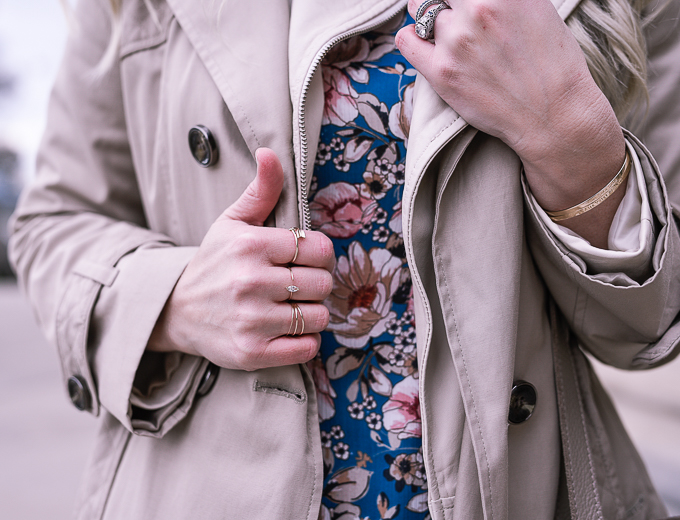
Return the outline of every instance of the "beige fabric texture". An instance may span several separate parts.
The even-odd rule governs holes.
[[[196,392],[208,361],[188,356],[164,360],[144,354],[149,335],[173,287],[214,219],[240,195],[255,174],[254,151],[263,145],[272,148],[282,160],[287,180],[274,217],[278,227],[299,225],[304,204],[299,196],[301,183],[309,180],[323,109],[323,90],[317,58],[338,37],[377,26],[405,7],[404,0],[272,0],[253,17],[251,3],[232,3],[221,12],[217,0],[151,0],[157,16],[151,16],[142,0],[123,1],[120,59],[102,79],[91,77],[111,37],[106,0],[90,0],[77,5],[78,30],[72,33],[52,98],[35,181],[23,195],[12,223],[11,258],[46,335],[59,351],[64,379],[80,375],[94,393],[90,412],[101,415],[101,430],[78,505],[78,519],[317,519],[320,507],[323,471],[315,389],[306,367],[292,366],[249,372],[222,369],[212,392],[200,398]],[[656,221],[656,240],[650,242],[649,263],[636,272],[589,272],[585,262],[562,245],[525,202],[518,157],[504,144],[471,128],[419,76],[416,87],[403,202],[404,236],[415,292],[424,448],[431,515],[436,520],[573,518],[655,520],[666,514],[630,441],[580,349],[586,349],[605,362],[627,369],[645,369],[674,358],[680,333],[680,239],[671,208],[680,209],[680,105],[676,100],[680,74],[680,33],[675,28],[680,2],[672,0],[663,19],[650,28],[650,110],[637,135],[626,134],[640,161]],[[530,380],[538,389],[539,407],[528,423],[510,428],[506,419],[513,380]],[[220,162],[210,170],[199,167],[188,150],[187,131],[197,123],[210,127],[220,147]],[[135,375],[154,372],[166,378],[147,395],[135,390]],[[564,19],[577,4],[569,0],[555,5]]]

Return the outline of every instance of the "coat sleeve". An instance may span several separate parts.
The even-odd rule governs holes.
[[[680,351],[677,346],[680,341],[680,244],[677,219],[680,202],[680,104],[677,97],[677,86],[680,81],[680,31],[677,26],[680,4],[679,0],[672,0],[648,28],[649,78],[650,104],[643,123],[633,126],[645,143],[626,131],[629,148],[635,151],[635,160],[644,177],[656,235],[647,241],[643,257],[649,259],[631,272],[601,272],[570,250],[553,235],[528,200],[526,205],[528,242],[535,261],[553,297],[570,324],[583,347],[604,362],[623,369],[641,369],[660,365],[674,358]]]
[[[70,388],[74,404],[97,415],[102,405],[132,432],[157,436],[162,435],[188,412],[208,361],[178,354],[167,356],[145,355],[145,348],[156,321],[179,276],[195,252],[194,247],[179,247],[168,237],[148,229],[130,151],[117,63],[100,78],[93,74],[109,44],[111,28],[107,1],[78,1],[76,20],[50,101],[47,127],[38,155],[36,179],[23,194],[11,222],[10,256],[22,287],[32,303],[37,319],[50,342],[57,347],[62,367],[64,388]]]

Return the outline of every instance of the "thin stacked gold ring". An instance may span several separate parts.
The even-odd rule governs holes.
[[[302,335],[304,334],[305,324],[303,316],[300,308],[297,303],[291,302],[292,312],[291,322],[287,336],[293,336]],[[300,325],[300,330],[298,333],[298,328]]]
[[[293,227],[288,230],[292,232],[295,239],[295,253],[293,258],[290,263],[295,263],[299,253],[299,239],[303,239],[306,238],[305,231],[297,227]]]

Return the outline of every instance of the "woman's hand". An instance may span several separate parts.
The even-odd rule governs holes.
[[[283,185],[283,172],[280,162],[272,150],[262,148],[257,151],[258,175],[238,200],[224,212],[210,228],[197,253],[181,276],[154,329],[148,348],[157,351],[179,351],[204,357],[225,368],[251,370],[306,362],[315,356],[320,344],[320,332],[327,326],[330,314],[322,302],[332,291],[332,272],[335,258],[331,241],[320,232],[307,231],[304,239],[299,239],[299,254],[292,268],[295,284],[300,290],[292,295],[292,300],[298,304],[304,318],[304,335],[288,336],[293,318],[293,310],[286,287],[291,285],[291,272],[288,267],[296,252],[296,239],[290,230],[262,226],[278,201]]]
[[[411,25],[398,32],[396,42],[403,55],[420,71],[443,99],[473,126],[504,141],[517,153],[523,163],[532,192],[541,206],[547,210],[561,210],[579,203],[596,193],[612,179],[623,163],[625,150],[623,135],[612,108],[593,80],[579,45],[549,0],[449,0],[451,9],[441,11],[436,20],[434,31],[434,44],[417,37]],[[600,206],[583,215],[563,222],[597,245],[606,247],[606,238],[611,220],[625,191],[622,187]],[[422,1],[409,0],[409,11],[413,16]]]

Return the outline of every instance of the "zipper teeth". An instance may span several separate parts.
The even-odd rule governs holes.
[[[307,177],[308,159],[308,142],[305,121],[305,108],[307,100],[307,96],[311,82],[320,64],[330,49],[342,41],[350,38],[356,35],[367,32],[385,23],[399,15],[403,8],[400,2],[398,8],[387,17],[377,21],[373,24],[367,27],[360,29],[356,29],[332,39],[324,46],[313,61],[311,69],[304,82],[301,98],[300,107],[299,129],[301,146],[301,158],[300,181],[299,190],[302,203],[302,220],[301,225],[302,229],[309,230],[311,227],[311,214],[309,206],[306,177]]]

